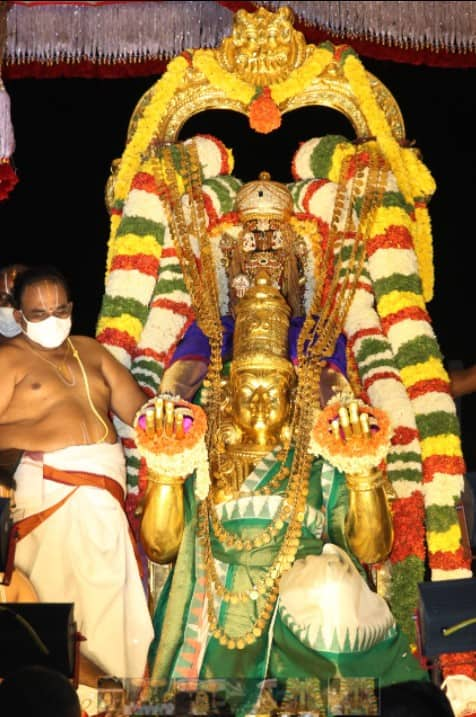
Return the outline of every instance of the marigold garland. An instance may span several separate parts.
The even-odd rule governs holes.
[[[415,217],[416,231],[414,235],[414,239],[415,249],[419,265],[423,289],[423,295],[426,302],[430,302],[433,297],[434,285],[433,254],[432,233],[430,216],[426,204],[422,202],[415,204]]]
[[[343,66],[343,71],[368,123],[371,134],[375,136],[397,179],[398,185],[406,200],[411,203],[413,198],[413,194],[407,171],[403,162],[399,145],[392,135],[391,129],[382,110],[379,106],[372,91],[368,75],[360,60],[352,51],[345,55]]]
[[[474,680],[476,680],[476,651],[468,651],[470,652],[451,653],[447,653],[439,655],[439,663],[444,679],[450,675],[457,675],[461,674],[469,677]]]
[[[114,204],[122,204],[126,197],[133,178],[140,166],[142,155],[150,143],[157,129],[157,125],[165,112],[170,101],[183,80],[189,64],[185,58],[180,56],[169,62],[165,74],[157,81],[148,103],[132,137],[128,143],[122,156],[114,186]],[[119,223],[116,217],[113,221],[114,214],[111,218],[110,235],[109,245],[115,236]],[[108,253],[107,265],[110,265],[110,258]]]
[[[432,486],[436,474],[445,470],[443,462],[438,468],[436,458],[458,457],[461,453],[460,441],[451,421],[455,408],[448,404],[448,377],[442,366],[441,355],[429,321],[424,317],[425,305],[422,290],[417,287],[421,274],[426,275],[427,293],[431,287],[433,273],[430,253],[420,254],[416,263],[412,257],[412,246],[408,240],[413,221],[411,216],[400,207],[387,207],[378,211],[378,222],[374,228],[376,234],[370,240],[368,245],[370,257],[369,262],[372,276],[379,279],[373,283],[377,294],[378,310],[388,334],[392,339],[399,365],[401,377],[409,393],[415,409],[419,429],[425,481]],[[461,534],[454,505],[459,479],[455,477],[442,483],[437,493],[436,487],[425,491],[427,538],[430,564],[437,580],[436,570],[459,570],[466,567],[464,556],[460,548]],[[394,273],[393,265],[385,266],[385,249],[392,249],[393,242],[389,239],[390,229],[394,235],[396,225],[405,230],[400,234],[398,242],[401,250],[405,251],[398,273]],[[431,530],[432,518],[432,504],[436,499],[446,506],[448,513],[444,531]],[[412,390],[415,385],[422,386],[424,381],[426,392]],[[428,397],[423,413],[420,408],[423,396]],[[441,546],[446,548],[441,553],[436,549]]]
[[[239,78],[235,75],[225,70],[216,59],[213,51],[205,49],[198,49],[193,52],[192,64],[194,68],[198,69],[206,78],[211,85],[218,88],[229,98],[240,102],[246,106],[251,102],[257,89],[249,83]]]
[[[399,539],[394,543],[390,557],[391,563],[398,563],[411,556],[424,560],[425,556],[424,540],[425,536],[424,519],[424,502],[422,494],[417,490],[407,498],[401,499],[396,499],[392,501],[392,514],[394,530]]]
[[[192,416],[191,424],[189,430],[185,432],[182,438],[178,439],[173,435],[169,436],[164,428],[160,433],[148,430],[146,417],[149,410],[155,417],[156,397],[145,403],[136,414],[133,424],[135,441],[141,455],[145,460],[148,469],[159,476],[164,476],[168,478],[184,478],[196,471],[196,480],[195,489],[197,496],[200,500],[205,499],[208,494],[210,483],[208,455],[205,439],[207,428],[206,414],[201,407],[180,399],[173,399],[174,408],[185,408]],[[162,396],[162,401],[171,400],[168,396]]]
[[[256,93],[256,87],[224,69],[217,60],[212,50],[194,50],[193,55],[193,66],[201,72],[212,85],[223,91],[228,98],[236,100],[247,106],[251,103]],[[272,84],[270,88],[272,98],[276,104],[280,105],[303,90],[318,76],[322,73],[332,59],[332,52],[326,47],[314,47],[302,65],[294,70],[284,81]]]
[[[364,405],[361,401],[358,401],[360,414],[365,413],[369,420],[370,431],[369,435],[355,434],[345,438],[341,433],[340,438],[335,437],[332,427],[332,423],[339,418],[339,409],[347,406],[337,401],[332,401],[320,412],[311,433],[310,448],[315,455],[319,455],[343,472],[352,474],[365,473],[380,465],[389,450],[391,432],[389,419],[385,412],[377,408]]]

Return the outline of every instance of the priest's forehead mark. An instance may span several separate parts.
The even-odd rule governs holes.
[[[46,279],[31,285],[31,289],[36,292],[42,308],[46,310],[48,308],[46,303],[46,299],[45,295],[46,291],[49,287],[54,287],[54,299],[57,306],[59,303],[59,284]]]

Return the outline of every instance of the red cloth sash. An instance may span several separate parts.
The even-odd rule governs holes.
[[[124,490],[115,480],[107,476],[80,471],[66,471],[49,466],[43,464],[43,477],[52,481],[68,485],[74,486],[74,489],[58,502],[38,513],[26,517],[15,523],[18,541],[25,537],[34,530],[66,503],[79,487],[86,486],[100,488],[108,491],[120,504],[124,510]],[[139,553],[135,537],[128,522],[130,537],[141,576],[143,576],[143,565]]]

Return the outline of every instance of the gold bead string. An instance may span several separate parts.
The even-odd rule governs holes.
[[[365,168],[362,164],[355,173],[350,190],[347,181],[349,158],[342,164],[331,227],[331,239],[328,243],[324,266],[328,266],[328,261],[332,261],[334,266],[332,279],[324,305],[321,306],[322,281],[300,337],[298,353],[300,359],[298,364],[304,363],[310,351],[326,357],[333,350],[353,299],[366,257],[366,244],[374,213],[381,204],[388,174],[388,167],[375,147],[370,146],[368,152],[370,156],[367,174],[364,179]],[[344,255],[346,248],[345,237],[349,236],[352,223],[352,211],[358,198],[362,199],[358,228],[351,249],[350,257],[345,260]],[[345,228],[343,232],[338,230],[344,208],[346,208]],[[307,341],[308,347],[305,357],[303,348]],[[317,322],[312,319],[316,315],[320,316]],[[311,344],[317,335],[315,345]]]
[[[314,295],[312,304],[299,338],[298,346],[299,366],[303,366],[312,352],[324,355],[324,346],[330,343],[331,335],[337,337],[341,330],[342,326],[333,320],[333,313],[340,304],[339,299],[343,292],[343,288],[340,280],[343,261],[343,253],[345,246],[345,237],[349,235],[353,218],[353,208],[356,196],[361,196],[363,184],[363,167],[359,168],[353,176],[350,191],[347,179],[347,169],[350,158],[342,163],[330,227],[329,236],[323,261],[322,278]],[[332,278],[324,301],[323,294],[328,269],[332,265]],[[303,351],[306,343],[307,347],[307,352]],[[344,230],[338,229],[343,225]],[[355,251],[356,241],[353,245]]]
[[[288,486],[288,489],[282,499],[281,505],[276,515],[271,524],[251,540],[243,541],[231,532],[226,530],[218,517],[214,506],[210,506],[209,515],[214,534],[221,543],[231,548],[249,550],[254,547],[260,547],[265,544],[270,543],[272,538],[278,534],[289,517],[292,509],[294,494],[298,487],[296,480],[291,480]],[[284,480],[285,475],[289,476],[290,470],[286,466],[281,476]],[[253,493],[256,495],[263,495],[259,493]],[[240,496],[247,497],[240,493]]]
[[[198,237],[201,267],[200,274],[201,281],[199,301],[199,312],[198,317],[200,326],[209,339],[211,352],[207,378],[211,386],[211,395],[207,410],[208,425],[207,440],[210,464],[220,470],[221,462],[221,454],[216,451],[214,438],[220,426],[221,386],[222,362],[221,354],[222,344],[222,328],[221,324],[219,294],[212,248],[207,230],[206,213],[203,199],[202,178],[198,152],[195,142],[179,145],[183,159],[185,183],[190,200],[190,208],[192,228],[192,236]]]
[[[252,643],[261,636],[273,613],[273,607],[279,593],[279,585],[282,574],[293,564],[299,545],[309,489],[309,479],[311,463],[313,459],[308,450],[310,427],[314,412],[309,408],[301,413],[300,426],[307,429],[297,441],[291,471],[291,480],[292,492],[288,492],[287,501],[289,508],[288,527],[275,560],[265,574],[251,590],[238,592],[228,591],[221,582],[216,571],[211,545],[210,527],[216,509],[209,498],[200,505],[198,531],[204,552],[206,585],[208,601],[209,622],[214,636],[229,649],[241,649],[248,644]],[[223,628],[219,627],[214,607],[214,594],[219,595],[224,601],[234,604],[244,601],[256,600],[261,594],[266,604],[251,628],[242,639],[229,636]],[[236,541],[236,536],[231,535],[232,540]],[[275,529],[280,524],[274,524]]]
[[[241,498],[248,498],[258,496],[266,496],[276,492],[281,486],[284,481],[289,478],[291,471],[284,463],[289,452],[289,445],[279,450],[275,449],[273,452],[274,459],[282,464],[278,471],[264,486],[250,490],[245,490],[242,488],[230,492],[230,499],[237,500]],[[220,476],[216,474],[215,479],[217,485],[220,481]]]
[[[299,544],[308,492],[308,487],[302,485],[302,481],[298,481],[294,499],[294,506],[289,508],[292,514],[287,531],[277,555],[271,566],[263,577],[248,591],[228,591],[221,582],[216,571],[214,557],[212,552],[209,528],[209,516],[214,507],[206,501],[202,502],[199,511],[199,537],[202,543],[204,554],[206,585],[208,604],[208,615],[210,630],[219,643],[229,649],[242,649],[256,641],[262,634],[272,616],[277,598],[279,594],[279,584],[281,576],[293,564]],[[215,594],[228,603],[235,604],[251,600],[256,602],[261,595],[264,605],[250,630],[243,637],[231,637],[224,629],[219,626],[214,606],[214,598]]]
[[[212,251],[206,225],[206,214],[201,186],[201,170],[195,143],[191,142],[186,144],[165,145],[160,148],[160,155],[153,160],[154,172],[167,188],[170,200],[167,204],[169,224],[187,288],[198,323],[210,341],[211,355],[206,378],[210,385],[210,397],[206,407],[208,423],[207,441],[210,465],[213,472],[220,469],[220,455],[214,447],[214,437],[219,429],[220,415],[222,361],[221,357],[222,331],[219,307],[219,298]],[[192,245],[192,239],[198,240],[200,263],[200,269]],[[186,218],[183,201],[184,196],[188,198],[189,218]]]

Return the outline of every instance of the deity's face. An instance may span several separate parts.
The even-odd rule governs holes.
[[[231,379],[231,400],[234,423],[243,431],[245,442],[263,446],[274,446],[279,442],[281,430],[289,418],[290,410],[290,395],[292,379],[292,373],[279,372],[273,367],[271,358],[269,367],[240,366],[236,369],[232,368]]]
[[[275,250],[282,248],[283,244],[283,238],[281,230],[281,224],[278,220],[262,218],[264,219],[253,219],[246,222],[244,227],[243,248],[245,252],[257,251],[261,252]]]

